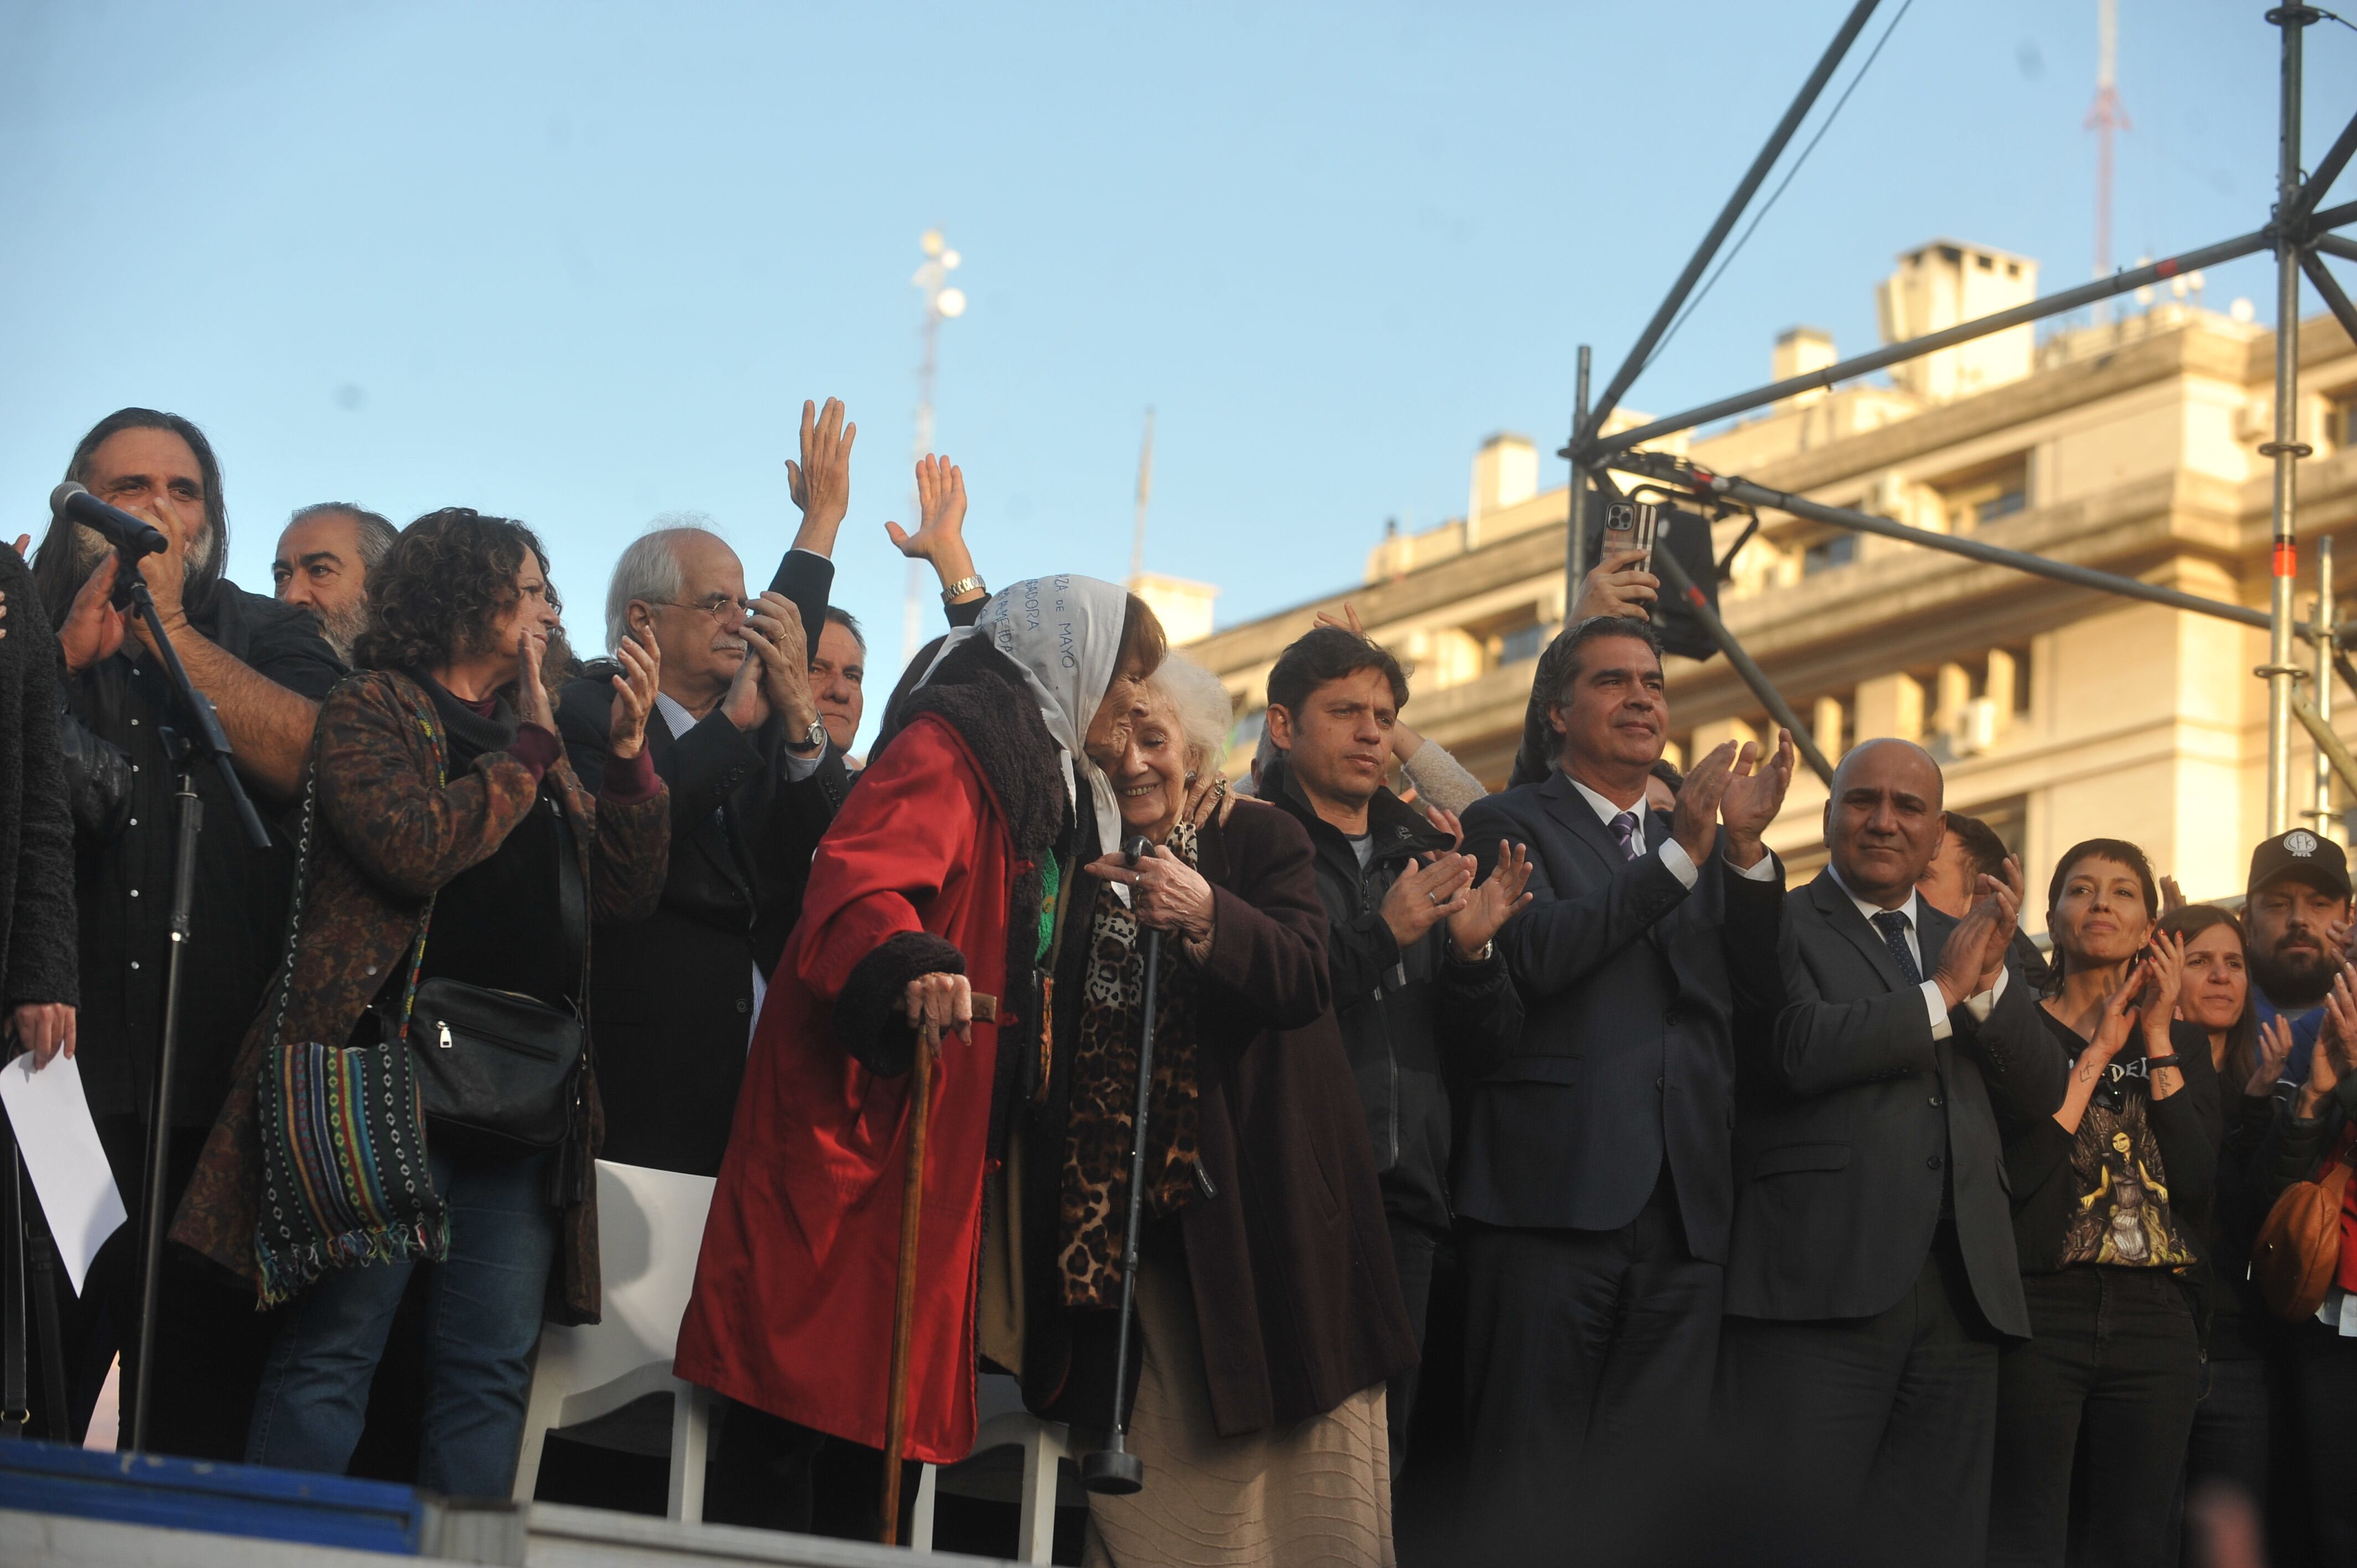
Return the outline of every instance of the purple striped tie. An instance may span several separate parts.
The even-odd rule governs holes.
[[[1611,826],[1621,845],[1626,858],[1631,860],[1638,858],[1644,852],[1637,815],[1632,811],[1623,811],[1613,819]]]

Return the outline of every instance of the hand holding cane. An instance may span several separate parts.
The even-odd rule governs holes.
[[[1144,1195],[1161,931],[1147,927],[1146,937],[1138,1073],[1125,1245],[1122,1259],[1122,1295],[1108,1446],[1082,1456],[1079,1466],[1083,1487],[1099,1494],[1127,1495],[1143,1488],[1143,1462],[1126,1450],[1125,1397],[1132,1328]],[[1141,836],[1124,846],[1128,864],[1134,867],[1141,855],[1152,856],[1152,846]]]
[[[929,1128],[933,1062],[941,1045],[941,1028],[928,1017],[920,1029],[914,1063],[889,1368],[880,1540],[884,1545],[897,1545],[901,1474],[906,1444],[909,1349],[912,1332],[920,1211]],[[974,993],[970,998],[972,1019],[987,1022],[996,1020],[996,998]]]

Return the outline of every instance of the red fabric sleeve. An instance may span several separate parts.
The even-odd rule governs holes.
[[[866,768],[822,841],[814,858],[801,916],[806,933],[794,951],[802,979],[815,995],[832,1004],[855,967],[896,934],[926,930],[940,934],[945,921],[935,905],[942,891],[964,880],[977,857],[996,848],[981,843],[988,799],[968,752],[939,719],[920,714]]]
[[[527,768],[536,782],[562,752],[562,743],[554,733],[537,724],[527,722],[520,725],[515,736],[507,747],[508,754]]]
[[[662,785],[649,752],[642,745],[640,751],[627,761],[619,761],[609,757],[602,775],[601,798],[618,804],[636,804],[652,799]],[[524,726],[534,730],[538,726]]]

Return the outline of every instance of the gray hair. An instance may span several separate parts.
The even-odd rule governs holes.
[[[373,570],[390,552],[399,537],[399,530],[383,516],[352,503],[329,501],[303,506],[291,514],[286,525],[289,529],[319,516],[341,516],[350,518],[355,526],[357,543],[363,572]]]
[[[648,532],[627,546],[616,563],[606,601],[607,647],[618,650],[629,633],[628,607],[633,599],[651,603],[673,603],[683,590],[683,577],[674,544],[688,534],[717,535],[705,513],[673,512],[656,517]]]
[[[1232,700],[1220,678],[1185,655],[1174,653],[1168,655],[1145,683],[1151,692],[1171,702],[1184,737],[1189,774],[1221,768],[1235,722]]]

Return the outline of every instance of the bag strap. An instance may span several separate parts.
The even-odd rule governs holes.
[[[572,995],[577,1011],[587,1004],[588,983],[588,926],[587,886],[570,819],[560,797],[551,796],[557,840],[557,870],[560,931],[571,969],[578,977]]]

